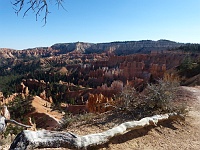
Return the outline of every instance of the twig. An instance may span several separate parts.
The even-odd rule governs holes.
[[[9,120],[6,119],[5,122],[8,123],[12,123],[17,125],[20,126],[27,128],[31,128],[32,126],[27,125],[23,124],[11,119]]]
[[[16,8],[12,8],[14,9],[16,14],[18,15],[20,11],[21,12],[23,8],[27,6],[27,9],[24,11],[23,16],[24,17],[25,17],[27,13],[31,10],[35,13],[36,21],[38,20],[38,16],[40,16],[40,15],[44,10],[44,17],[41,19],[44,21],[44,25],[46,25],[47,21],[47,17],[49,13],[50,13],[48,8],[50,1],[49,2],[46,0],[31,0],[27,1],[27,2],[26,4],[25,0],[13,0],[14,2],[12,3],[11,1],[12,5]],[[64,1],[65,0],[55,0],[56,2],[57,7],[58,5],[58,10],[60,6],[66,11],[66,10],[63,5]]]

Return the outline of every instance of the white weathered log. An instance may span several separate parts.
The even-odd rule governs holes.
[[[128,131],[142,128],[151,125],[155,126],[160,122],[170,119],[175,119],[179,118],[183,119],[184,117],[183,116],[176,113],[169,113],[171,114],[157,115],[153,116],[144,118],[138,121],[133,121],[127,122],[120,124],[120,125],[108,130],[101,133],[91,134],[83,136],[78,136],[72,133],[68,132],[49,131],[45,130],[33,131],[25,130],[19,134],[18,135],[13,142],[10,148],[10,149],[21,150],[39,148],[53,148],[57,147],[74,148],[81,149],[103,144],[108,142],[112,137],[122,134],[126,133]]]

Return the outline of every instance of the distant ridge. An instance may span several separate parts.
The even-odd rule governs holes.
[[[104,43],[88,43],[84,42],[66,43],[58,43],[51,46],[52,49],[56,49],[61,51],[61,53],[67,53],[73,51],[79,51],[83,53],[96,53],[109,52],[113,53],[117,55],[124,55],[138,53],[151,53],[149,52],[156,50],[154,51],[168,50],[166,49],[176,48],[182,45],[184,45],[184,43],[180,43],[168,40],[160,40],[156,41],[148,40],[142,40],[140,41],[120,41]]]
[[[0,48],[0,57],[5,58],[13,58],[17,57],[17,58],[29,56],[27,57],[46,57],[53,56],[59,54],[66,54],[72,52],[76,52],[84,54],[90,54],[95,53],[99,54],[103,53],[119,55],[126,55],[138,53],[142,53],[146,54],[151,52],[152,51],[160,51],[178,48],[181,46],[185,45],[184,43],[180,43],[168,40],[160,40],[156,41],[150,40],[142,40],[138,41],[118,41],[103,43],[90,43],[84,42],[64,43],[58,43],[53,45],[49,47],[42,47],[30,48],[22,50],[17,50],[5,48]]]

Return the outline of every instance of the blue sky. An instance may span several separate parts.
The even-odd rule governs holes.
[[[12,0],[0,0],[0,20],[1,18],[0,29],[1,33],[0,40],[0,48],[24,49],[28,48],[44,46],[50,46],[56,43],[78,42],[77,41],[98,43],[102,42],[123,41],[152,40],[166,39],[179,42],[192,43],[200,43],[200,0],[65,0],[64,6],[67,11],[63,10],[62,8],[58,9],[53,0],[51,0],[51,4],[49,8],[50,13],[47,19],[47,24],[43,26],[42,18],[39,18],[37,22],[34,15],[31,11],[23,18],[23,10],[17,17],[11,3]]]

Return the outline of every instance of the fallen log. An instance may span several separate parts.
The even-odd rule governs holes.
[[[181,115],[176,113],[168,113],[170,114],[157,115],[150,117],[146,117],[138,121],[132,121],[123,123],[118,126],[115,127],[106,131],[99,133],[86,135],[84,136],[79,136],[69,132],[48,131],[46,130],[33,131],[25,130],[23,131],[19,134],[17,136],[13,142],[10,147],[11,150],[22,150],[38,148],[54,148],[59,147],[77,149],[85,149],[89,147],[94,146],[100,145],[106,143],[113,137],[122,134],[126,133],[128,131],[142,128],[151,125],[156,126],[158,122],[159,123],[166,120],[170,119],[175,120],[179,118],[184,119],[185,118]]]

